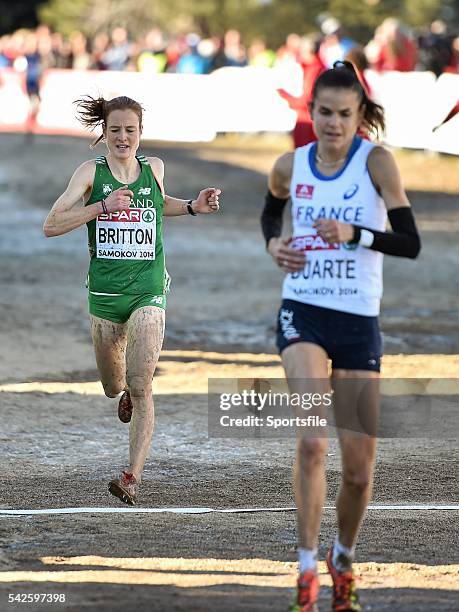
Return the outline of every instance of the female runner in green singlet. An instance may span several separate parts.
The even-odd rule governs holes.
[[[162,239],[162,217],[213,213],[219,210],[219,188],[203,189],[195,200],[181,200],[166,195],[163,187],[164,165],[160,158],[136,156],[142,130],[142,108],[136,101],[123,96],[108,100],[88,97],[78,101],[78,117],[86,127],[102,126],[102,134],[94,144],[104,139],[108,149],[107,156],[84,162],[74,173],[64,193],[57,199],[45,221],[44,232],[47,237],[62,235],[87,223],[90,258],[88,282],[91,329],[97,364],[105,394],[112,399],[122,392],[118,413],[123,422],[130,422],[130,465],[119,478],[111,481],[109,491],[128,505],[136,504],[137,489],[151,443],[154,424],[154,407],[152,395],[152,380],[164,337],[165,305],[168,282]]]

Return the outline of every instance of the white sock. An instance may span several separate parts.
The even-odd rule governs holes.
[[[300,574],[306,571],[312,570],[317,572],[317,548],[313,549],[298,548],[299,568],[299,572]]]
[[[355,547],[350,548],[343,545],[340,543],[338,536],[336,536],[333,548],[333,556],[332,561],[337,570],[343,572],[350,570],[354,557]]]

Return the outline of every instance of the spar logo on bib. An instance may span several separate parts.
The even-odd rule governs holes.
[[[339,250],[339,244],[335,243],[329,243],[324,240],[317,234],[313,234],[311,235],[307,235],[294,237],[291,243],[292,248],[298,251],[307,251],[330,250]]]
[[[295,194],[297,198],[306,199],[312,199],[313,197],[314,187],[313,185],[301,184],[297,184]]]
[[[142,220],[147,223],[151,223],[155,220],[155,216],[154,212],[150,209],[148,209],[142,212]]]
[[[126,222],[131,223],[139,223],[143,218],[142,212],[150,212],[150,213],[154,219],[154,214],[150,211],[144,211],[137,209],[131,208],[127,210],[111,212],[106,214],[100,214],[97,219],[99,221],[115,222],[120,223]]]

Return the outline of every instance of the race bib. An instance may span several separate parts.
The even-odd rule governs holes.
[[[156,228],[156,208],[131,208],[127,211],[122,211],[98,215],[96,222],[96,238],[97,258],[142,260],[143,259],[155,260]]]

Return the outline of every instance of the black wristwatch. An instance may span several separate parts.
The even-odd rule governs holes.
[[[188,199],[187,208],[188,214],[190,214],[192,216],[197,216],[197,214],[192,208],[192,204],[193,200],[191,198],[189,201]]]

